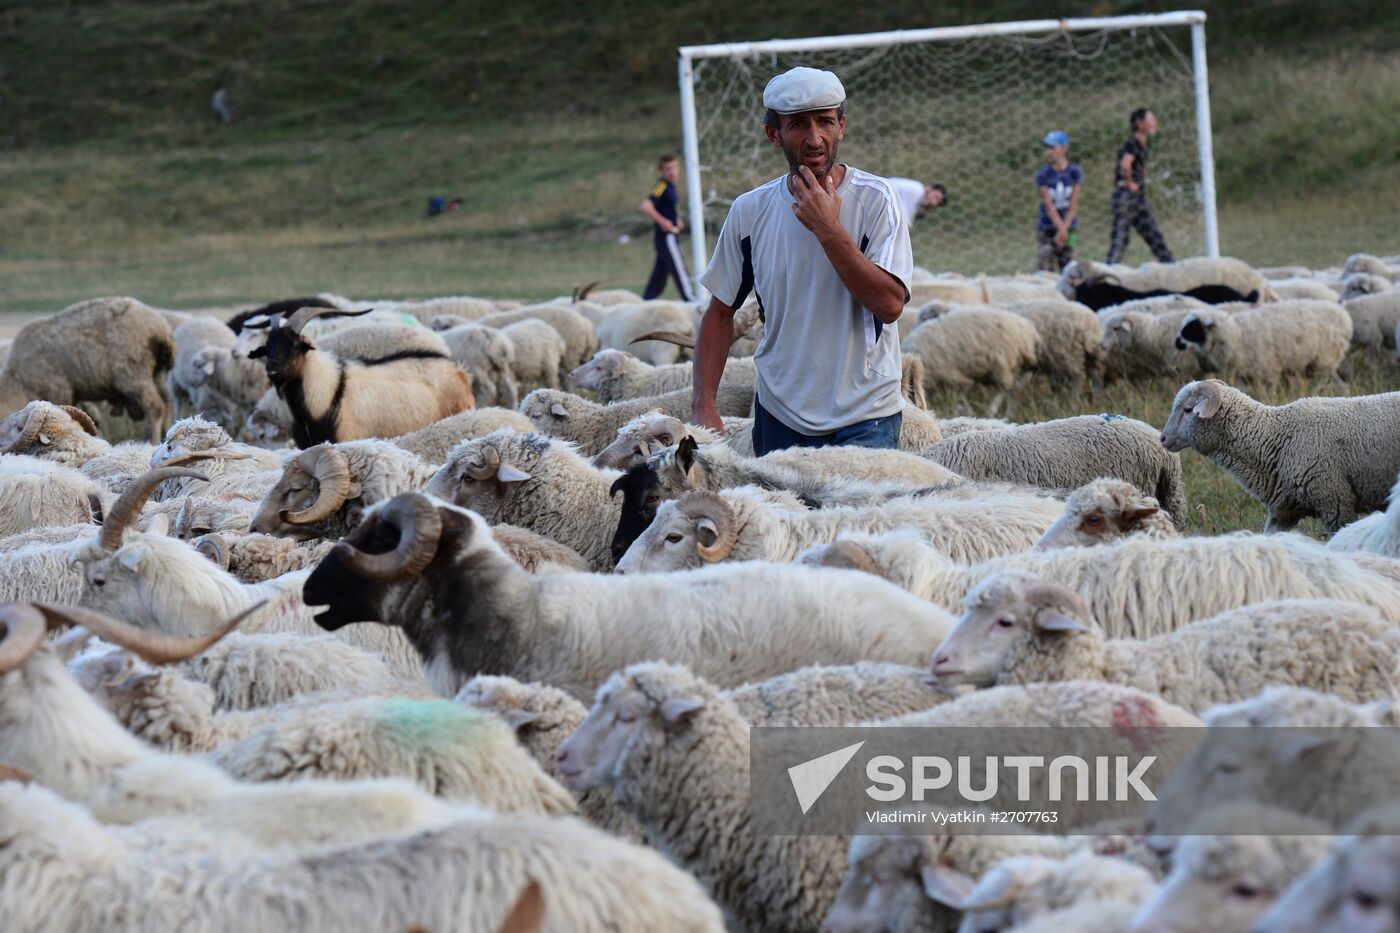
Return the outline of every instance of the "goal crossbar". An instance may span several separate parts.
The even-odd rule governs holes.
[[[1204,26],[1207,18],[1204,11],[1190,10],[1162,13],[1104,17],[1047,19],[890,31],[850,35],[684,46],[678,49],[681,112],[695,275],[698,279],[706,264],[707,251],[698,131],[695,103],[693,62],[715,58],[742,58],[768,54],[867,48],[1001,36],[1189,26],[1191,30],[1196,125],[1206,252],[1211,256],[1220,256]]]

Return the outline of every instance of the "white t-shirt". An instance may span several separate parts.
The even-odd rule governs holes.
[[[715,252],[701,280],[714,297],[730,307],[739,308],[752,292],[758,301],[765,324],[764,336],[755,353],[758,398],[765,409],[788,427],[805,435],[824,435],[865,420],[893,416],[905,407],[900,390],[899,328],[882,323],[852,297],[814,235],[796,218],[785,174],[736,198],[721,230]],[[841,199],[840,221],[864,256],[902,282],[908,302],[913,264],[909,235],[896,194],[887,180],[848,166],[836,194]]]
[[[911,226],[922,205],[926,190],[923,182],[913,179],[898,177],[892,177],[887,179],[894,188],[901,201],[904,211],[905,223]]]

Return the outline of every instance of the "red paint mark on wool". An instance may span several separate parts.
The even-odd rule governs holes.
[[[1155,732],[1165,727],[1158,715],[1154,704],[1148,697],[1134,697],[1114,701],[1111,708],[1111,722],[1115,731],[1126,736],[1136,752],[1142,754],[1152,749],[1157,744]]]

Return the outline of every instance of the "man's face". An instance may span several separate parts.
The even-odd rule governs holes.
[[[1057,163],[1061,158],[1067,154],[1067,147],[1061,146],[1045,146],[1045,159],[1047,163],[1052,164]]]
[[[662,164],[660,168],[660,176],[666,181],[673,184],[678,180],[680,171],[679,163],[676,159]]]
[[[922,205],[927,208],[934,208],[940,206],[944,200],[944,194],[940,189],[930,186],[926,187]]]
[[[836,108],[791,114],[779,114],[779,129],[765,125],[765,130],[771,142],[783,150],[791,172],[796,173],[801,166],[806,166],[817,179],[822,179],[836,162],[838,143],[844,137],[845,121]]]
[[[1155,135],[1158,126],[1155,114],[1149,111],[1145,116],[1139,125],[1143,133],[1149,137]]]

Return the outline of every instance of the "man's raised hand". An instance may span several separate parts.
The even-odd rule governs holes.
[[[793,177],[792,190],[795,200],[793,207],[794,213],[801,223],[820,238],[825,235],[841,229],[839,212],[841,200],[835,193],[835,182],[829,172],[819,183],[809,168],[801,165]]]

